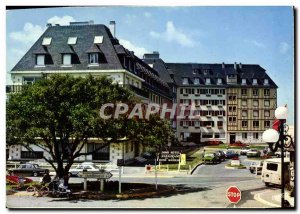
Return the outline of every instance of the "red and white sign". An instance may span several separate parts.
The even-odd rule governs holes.
[[[237,204],[241,199],[241,191],[235,186],[230,186],[227,190],[226,197],[227,195],[228,200],[232,203]]]

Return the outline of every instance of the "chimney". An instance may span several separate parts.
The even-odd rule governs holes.
[[[234,69],[237,70],[237,63],[235,61],[234,65]]]
[[[226,63],[222,62],[222,70],[226,69],[225,68],[225,64]]]
[[[240,62],[239,64],[239,68],[242,69],[242,63]]]
[[[51,27],[53,25],[51,23],[47,23],[46,26],[47,27]]]
[[[109,27],[110,31],[112,34],[115,39],[116,28],[116,24],[115,21],[110,21],[109,23]]]

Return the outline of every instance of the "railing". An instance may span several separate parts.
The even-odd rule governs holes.
[[[27,86],[25,85],[6,85],[6,93],[13,93],[20,92],[24,86]]]
[[[149,94],[146,90],[145,92],[144,90],[137,87],[129,84],[126,84],[123,86],[129,89],[135,93],[136,94],[143,97],[148,98],[149,98]]]

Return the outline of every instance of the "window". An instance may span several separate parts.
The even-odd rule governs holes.
[[[241,91],[241,95],[247,95],[247,89],[242,89]]]
[[[213,135],[211,134],[202,134],[202,138],[213,138]]]
[[[242,139],[247,139],[247,133],[242,133]]]
[[[219,78],[218,77],[217,84],[222,84],[222,80],[223,79]]]
[[[39,66],[44,66],[45,64],[45,55],[36,55],[36,65]]]
[[[52,38],[50,37],[47,37],[43,38],[42,44],[43,46],[47,46],[51,44]]]
[[[256,110],[254,110],[253,113],[253,117],[259,117],[259,112]]]
[[[207,84],[211,84],[211,79],[209,78],[204,79],[206,80],[205,83]]]
[[[242,79],[242,84],[245,85],[246,85],[246,79]]]
[[[23,84],[25,84],[30,85],[34,83],[38,80],[42,78],[40,77],[24,77],[23,80]]]
[[[220,138],[220,134],[215,134],[215,138]]]
[[[247,106],[247,100],[242,100],[242,106]]]
[[[253,96],[258,96],[258,89],[253,89]]]
[[[235,123],[236,121],[236,117],[229,117],[229,122]]]
[[[235,77],[235,75],[233,74],[229,75],[228,76],[229,79],[234,79]]]
[[[242,113],[242,117],[247,117],[247,110],[243,110]]]
[[[94,44],[102,44],[103,40],[103,36],[95,36],[94,39]]]
[[[264,126],[265,128],[269,128],[270,126],[270,121],[264,121]]]
[[[257,85],[257,79],[253,79],[253,85]]]
[[[264,96],[269,96],[270,94],[270,90],[268,89],[264,89]]]
[[[222,128],[223,126],[223,121],[217,121],[217,124],[218,128]]]
[[[77,37],[69,37],[68,40],[67,44],[70,45],[75,45],[77,42]]]
[[[197,73],[197,69],[193,69],[193,74],[196,74]]]
[[[183,78],[182,80],[182,84],[183,84],[187,85],[188,83],[188,78]]]
[[[258,128],[259,126],[259,121],[253,121],[253,128]]]
[[[243,128],[248,127],[248,121],[242,121],[242,126]]]
[[[266,110],[264,112],[264,116],[266,117],[270,117],[270,111]]]
[[[63,65],[71,65],[71,54],[63,54]]]
[[[195,78],[194,80],[194,84],[197,85],[199,85],[200,84],[199,79],[200,78]]]
[[[270,105],[270,101],[269,100],[265,100],[264,102],[264,106],[267,107],[271,106]]]
[[[269,83],[269,79],[264,79],[264,85],[268,85]]]
[[[99,57],[98,53],[90,53],[89,56],[89,64],[98,64],[99,62]]]
[[[200,127],[200,121],[195,121],[194,124],[195,127]]]
[[[254,139],[258,139],[259,134],[257,133],[253,133],[253,137]]]
[[[273,171],[277,171],[278,169],[278,164],[274,163],[267,163],[267,170]]]
[[[254,107],[258,107],[258,100],[253,100],[253,105]]]

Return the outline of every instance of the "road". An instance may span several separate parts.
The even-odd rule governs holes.
[[[242,192],[242,199],[236,207],[249,208],[269,208],[269,206],[261,203],[254,199],[255,194],[266,190],[266,188],[258,176],[252,174],[246,169],[236,170],[238,169],[226,169],[225,166],[229,161],[222,162],[224,163],[213,165],[201,165],[194,171],[193,175],[167,176],[159,175],[158,180],[158,184],[179,185],[195,190],[192,192],[183,192],[176,195],[136,200],[111,200],[103,201],[79,200],[67,201],[63,199],[55,199],[44,197],[37,198],[30,196],[7,196],[7,207],[20,207],[35,208],[39,207],[64,208],[73,208],[77,207],[88,208],[222,208],[233,207],[228,201],[225,194],[227,189],[230,185],[238,186]],[[133,176],[127,175],[121,179],[123,182],[142,183],[154,183],[154,177],[147,175]],[[70,182],[82,182],[82,178],[72,178]],[[244,165],[249,165],[250,162],[245,161],[245,157],[241,157],[241,160]],[[118,176],[113,176],[111,180],[117,180]]]

